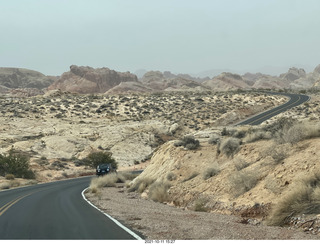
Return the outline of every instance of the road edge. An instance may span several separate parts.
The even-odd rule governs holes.
[[[125,226],[120,223],[120,222],[109,215],[100,209],[92,203],[86,198],[84,193],[88,188],[87,186],[81,193],[82,196],[85,201],[90,205],[96,209],[107,217],[111,220],[121,228],[138,240],[144,240],[141,237]]]

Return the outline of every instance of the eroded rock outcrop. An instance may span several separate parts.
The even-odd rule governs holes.
[[[118,85],[122,82],[126,82],[131,81],[136,82],[138,81],[137,76],[128,72],[119,72],[112,70],[108,68],[99,68],[95,69],[91,67],[85,66],[80,66],[72,65],[69,72],[63,73],[59,80],[53,83],[49,88],[50,90],[55,89],[60,89],[64,91],[79,93],[83,94],[90,93],[104,93],[110,89]]]

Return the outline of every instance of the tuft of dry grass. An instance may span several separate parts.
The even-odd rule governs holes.
[[[149,189],[148,196],[151,200],[158,202],[165,202],[169,201],[169,197],[168,190],[170,187],[171,186],[167,183],[161,182],[154,182],[150,187]]]
[[[282,226],[288,223],[290,217],[301,214],[316,214],[320,212],[320,171],[305,178],[299,180],[295,186],[292,189],[278,204],[274,206],[266,222],[269,225],[277,225]]]
[[[278,132],[276,138],[276,142],[280,144],[289,143],[294,144],[300,141],[317,137],[320,137],[320,127],[319,123],[314,123],[305,121],[300,123],[296,122],[294,123],[284,127],[280,130]]]
[[[15,178],[16,177],[12,174],[6,174],[5,177],[5,179],[10,180],[14,180]]]
[[[215,163],[204,171],[202,177],[203,175],[203,179],[206,180],[220,173],[220,168],[218,164],[216,163]]]
[[[101,177],[97,177],[92,179],[90,184],[89,188],[92,193],[94,193],[98,192],[98,189],[104,187],[112,187],[116,186],[116,183],[124,183],[127,181],[125,180],[130,180],[133,178],[132,174],[128,173],[111,173]]]
[[[140,178],[134,181],[132,185],[129,187],[128,192],[132,192],[136,191],[140,193],[144,192],[145,189],[152,184],[155,180],[151,178],[147,177],[143,178]]]
[[[259,180],[259,176],[253,172],[246,170],[247,171],[243,170],[239,171],[236,171],[230,178],[230,182],[234,196],[237,197],[241,195],[255,187]]]
[[[244,137],[244,142],[246,143],[250,143],[262,140],[268,140],[272,138],[272,136],[270,132],[265,131],[261,130],[262,131],[255,131],[247,134],[245,138]]]

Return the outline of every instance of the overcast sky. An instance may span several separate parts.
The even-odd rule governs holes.
[[[71,64],[90,66],[95,68],[106,67],[119,71],[127,71],[134,72],[139,69],[167,71],[195,74],[202,71],[213,69],[227,69],[243,71],[262,71],[267,67],[287,67],[300,65],[310,71],[320,63],[320,0],[315,0],[0,0],[0,67],[17,67],[33,69],[48,75],[59,75],[68,70]]]

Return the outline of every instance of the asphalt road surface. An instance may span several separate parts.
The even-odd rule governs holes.
[[[97,239],[116,239],[125,240],[137,238],[120,227],[103,214],[88,204],[83,198],[81,193],[89,184],[91,177],[85,177],[76,179],[49,183],[14,189],[0,192],[0,239],[20,239],[27,240],[46,239],[44,240],[60,239],[64,240],[69,239],[75,240],[80,239],[92,240]]]
[[[310,97],[306,95],[297,94],[277,93],[272,93],[270,92],[269,94],[279,95],[283,95],[288,97],[291,99],[286,103],[284,104],[252,117],[241,122],[235,125],[258,125],[267,120],[279,114],[296,106],[298,106],[306,102],[310,99]]]

